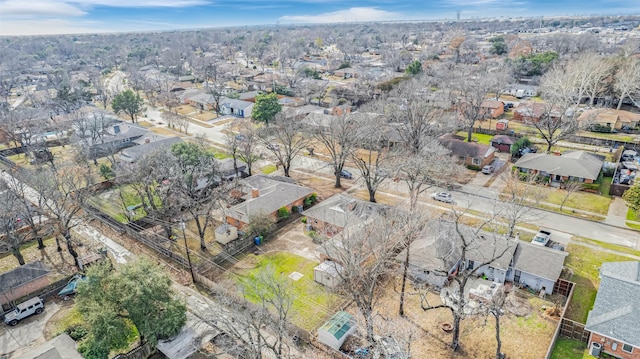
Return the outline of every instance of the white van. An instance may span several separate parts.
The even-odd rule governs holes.
[[[15,309],[6,313],[5,314],[4,322],[9,325],[14,326],[21,320],[31,315],[35,314],[39,314],[43,312],[44,308],[44,303],[39,297],[35,297],[17,305]]]

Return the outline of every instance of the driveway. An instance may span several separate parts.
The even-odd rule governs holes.
[[[8,358],[18,358],[21,353],[31,349],[35,345],[45,342],[44,332],[45,326],[48,321],[60,308],[56,302],[50,301],[45,303],[45,312],[39,315],[35,315],[23,320],[17,325],[13,327],[7,325],[2,322],[2,328],[0,328],[0,355],[9,354]]]

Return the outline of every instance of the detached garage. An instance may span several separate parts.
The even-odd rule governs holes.
[[[343,311],[339,311],[331,319],[318,329],[318,341],[338,351],[346,339],[346,338],[356,330],[354,317],[348,313]]]
[[[495,148],[500,152],[503,152],[510,153],[511,149],[511,147],[514,143],[516,141],[512,138],[508,136],[504,135],[495,135],[491,140],[491,146]]]

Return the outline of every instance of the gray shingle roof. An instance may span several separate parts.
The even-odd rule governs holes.
[[[537,153],[529,153],[522,156],[515,164],[516,167],[535,170],[542,171],[552,174],[564,176],[571,176],[595,180],[598,177],[604,161],[600,156],[582,151],[572,151],[564,153],[560,156]]]
[[[559,277],[563,268],[565,258],[569,253],[553,249],[536,245],[526,242],[520,242],[515,252],[514,259],[514,269],[534,275],[543,278],[548,279],[555,282]]]
[[[640,348],[640,262],[615,262],[603,263],[600,271],[601,277],[600,285],[593,308],[589,314],[585,329]]]
[[[503,238],[494,238],[490,235],[488,233],[487,236],[480,236],[476,242],[472,244],[466,254],[466,259],[472,260],[477,263],[484,263],[493,258],[499,257],[491,262],[490,266],[494,268],[506,271],[509,267],[517,246],[517,243]]]
[[[124,149],[121,152],[121,158],[129,162],[133,163],[139,160],[142,156],[146,154],[162,148],[170,148],[173,144],[183,142],[182,138],[176,137],[171,137],[169,138],[165,138],[148,143],[142,143],[142,144]]]
[[[50,272],[41,261],[34,261],[4,273],[0,275],[0,291],[3,292],[9,291],[20,286],[46,275]]]
[[[343,194],[336,194],[302,213],[304,215],[321,221],[337,227],[344,228],[349,224],[353,225],[360,224],[371,216],[387,207],[387,206],[357,199]]]
[[[473,142],[465,142],[458,139],[454,136],[448,135],[444,135],[437,139],[442,146],[450,150],[453,155],[471,158],[485,158],[487,157],[497,150],[494,147],[486,145]]]
[[[271,186],[265,183],[269,180],[265,177],[260,183],[259,194],[258,198],[251,198],[241,203],[231,207],[228,211],[228,215],[245,223],[249,223],[250,217],[261,213],[268,214],[273,213],[282,207],[290,204],[299,199],[304,198],[313,193],[312,189],[293,184],[271,180]]]

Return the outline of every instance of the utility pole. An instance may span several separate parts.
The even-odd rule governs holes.
[[[184,242],[188,263],[189,268],[192,279],[192,283],[196,284],[195,283],[195,279],[192,265],[190,257],[190,253],[188,248],[185,230],[186,226],[185,222],[181,220],[180,225],[180,227],[182,231]]]

